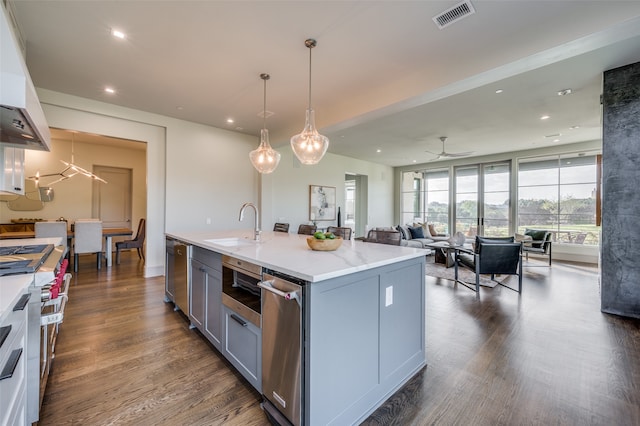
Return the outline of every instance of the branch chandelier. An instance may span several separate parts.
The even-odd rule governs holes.
[[[39,171],[35,174],[37,175],[27,178],[34,181],[37,188],[39,186],[41,178],[58,177],[58,179],[47,183],[49,187],[64,180],[71,178],[78,174],[80,174],[103,183],[107,183],[105,180],[81,167],[74,164],[74,137],[72,133],[72,148],[71,161],[70,163],[63,160],[59,160],[66,166],[63,170],[57,173],[53,173],[40,175]]]
[[[266,128],[266,118],[267,114],[266,103],[266,83],[270,78],[269,74],[264,73],[259,76],[264,82],[263,118],[263,127],[261,131],[260,143],[258,148],[250,152],[249,157],[251,162],[258,172],[265,174],[271,173],[277,168],[282,154],[272,148],[269,142],[269,134]]]

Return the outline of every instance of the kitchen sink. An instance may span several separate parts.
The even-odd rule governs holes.
[[[242,238],[233,237],[229,238],[212,239],[204,240],[205,242],[217,245],[228,247],[246,246],[255,244],[255,241],[247,238]]]

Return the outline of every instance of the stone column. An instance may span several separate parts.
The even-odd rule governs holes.
[[[603,97],[603,183],[601,262],[601,310],[607,313],[640,318],[640,63],[636,63],[604,72]]]

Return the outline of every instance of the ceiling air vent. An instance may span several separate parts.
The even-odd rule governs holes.
[[[433,17],[433,20],[440,29],[442,29],[463,18],[476,12],[471,2],[467,0],[460,3],[456,5],[437,16]]]

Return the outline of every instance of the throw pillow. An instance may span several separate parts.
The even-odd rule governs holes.
[[[402,239],[407,240],[411,239],[411,235],[409,230],[408,227],[400,225],[397,225],[396,229],[401,233],[401,235]]]
[[[438,236],[438,234],[436,230],[435,229],[433,224],[428,224],[428,229],[431,236]]]
[[[412,239],[421,238],[425,238],[423,230],[423,228],[419,226],[415,227],[411,227],[409,228],[412,238]]]

